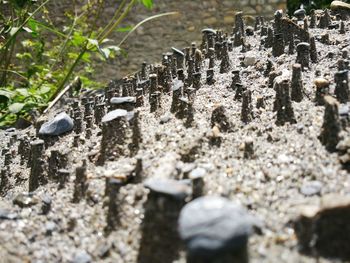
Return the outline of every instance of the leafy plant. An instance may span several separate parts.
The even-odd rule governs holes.
[[[144,22],[161,16],[174,14],[167,13],[149,17],[135,26],[123,28],[122,23],[135,5],[141,4],[147,8],[153,8],[153,0],[123,0],[117,1],[116,8],[113,16],[105,26],[101,27],[94,21],[99,21],[103,12],[104,0],[91,0],[85,5],[78,9],[73,0],[74,12],[65,14],[66,20],[62,26],[58,26],[53,22],[48,6],[50,0],[0,0],[0,8],[5,11],[0,14],[0,126],[12,124],[20,117],[29,118],[32,113],[46,107],[62,90],[72,78],[74,74],[80,75],[85,88],[99,88],[103,84],[90,80],[93,73],[93,64],[96,58],[105,60],[125,54],[121,46],[129,35]],[[121,42],[117,44],[108,39],[113,32],[128,32]]]

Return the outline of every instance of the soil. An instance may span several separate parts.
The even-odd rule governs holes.
[[[145,218],[145,204],[149,192],[142,183],[149,178],[162,178],[183,179],[188,171],[198,167],[205,169],[205,195],[221,195],[241,204],[263,222],[262,234],[252,236],[249,240],[250,262],[317,262],[337,262],[337,260],[322,258],[317,259],[299,252],[297,239],[291,223],[299,213],[299,206],[319,204],[323,196],[333,193],[349,196],[349,173],[343,169],[337,154],[328,152],[318,138],[323,123],[324,106],[315,106],[315,78],[320,76],[329,80],[332,94],[335,84],[333,80],[343,48],[349,48],[349,23],[345,22],[346,34],[340,34],[338,29],[309,29],[310,33],[317,38],[318,63],[310,63],[310,68],[302,72],[304,94],[302,102],[292,102],[296,123],[276,124],[276,114],[273,110],[276,92],[268,84],[268,78],[263,74],[268,59],[273,61],[276,71],[281,71],[284,78],[290,79],[297,54],[285,54],[273,58],[271,48],[260,48],[260,29],[251,36],[246,36],[246,41],[251,47],[250,51],[242,53],[242,47],[235,47],[229,53],[231,67],[228,73],[220,73],[220,60],[215,60],[214,75],[215,85],[206,84],[206,71],[209,61],[205,59],[202,66],[201,88],[196,91],[194,103],[194,120],[190,126],[170,112],[172,94],[162,93],[160,107],[152,114],[146,94],[144,106],[138,108],[142,142],[136,155],[121,156],[116,160],[107,162],[102,166],[96,166],[96,159],[100,152],[102,133],[100,127],[94,123],[91,137],[87,139],[86,128],[80,133],[78,147],[73,146],[75,133],[71,132],[53,139],[43,138],[48,145],[45,149],[44,160],[46,164],[53,149],[67,154],[68,161],[65,168],[72,172],[63,189],[58,190],[58,183],[51,179],[32,193],[29,204],[19,195],[27,192],[31,166],[39,160],[26,161],[21,165],[17,139],[26,133],[33,141],[36,137],[35,127],[14,131],[0,131],[2,149],[9,148],[12,157],[9,165],[4,165],[4,157],[1,158],[1,166],[9,172],[8,188],[0,202],[0,255],[3,262],[143,262],[139,253],[142,236],[142,223]],[[120,221],[113,231],[106,232],[108,207],[108,199],[105,195],[106,177],[126,177],[135,166],[137,159],[142,159],[143,166],[141,180],[128,183],[121,187],[115,201],[118,205]],[[243,86],[252,91],[253,118],[248,124],[241,121],[242,102],[235,99],[235,91],[230,89],[233,68],[239,70]],[[75,168],[83,166],[83,160],[87,161],[87,175],[88,189],[84,197],[77,203],[72,202],[74,190]],[[224,107],[228,119],[232,126],[228,132],[213,130],[211,123],[212,112],[220,105]],[[71,100],[79,101],[81,98],[66,98],[43,119],[50,119],[63,110],[71,112]],[[301,192],[302,185],[315,180],[322,183],[319,194],[307,196]],[[244,158],[244,143],[252,137],[254,152],[249,158]],[[172,261],[161,257],[158,262],[185,262],[185,251],[181,247],[179,257]],[[256,61],[253,66],[245,66],[242,62],[245,56],[255,57]],[[51,199],[51,209],[47,214],[43,213],[42,208],[47,199]],[[330,40],[329,44],[320,43],[319,37],[328,32]],[[258,97],[264,97],[265,107],[257,109],[256,104]],[[14,199],[21,204],[26,203],[27,208],[14,204]],[[171,118],[164,123],[164,114],[168,114]],[[153,230],[155,236],[160,227]],[[213,143],[213,137],[217,141],[222,143]]]

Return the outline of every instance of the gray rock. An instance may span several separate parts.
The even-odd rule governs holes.
[[[180,56],[185,56],[185,54],[180,50],[174,47],[170,48],[172,49],[174,53]]]
[[[115,110],[114,110],[108,113],[102,118],[102,122],[108,122],[113,120],[117,118],[124,117],[126,117],[128,113],[126,110],[121,109],[117,109]]]
[[[88,263],[92,262],[92,259],[90,255],[84,250],[83,251],[79,251],[76,255],[72,261],[72,263]]]
[[[52,221],[50,221],[45,224],[46,235],[50,235],[57,229],[57,225]]]
[[[216,34],[216,30],[215,30],[211,28],[206,28],[202,30],[202,33],[207,33],[205,34],[211,33],[212,34]]]
[[[0,220],[12,220],[17,219],[18,215],[17,214],[6,209],[0,208]]]
[[[42,125],[39,131],[39,134],[44,135],[48,135],[55,136],[60,135],[73,129],[74,123],[70,117],[71,116],[67,115],[64,111],[56,116],[52,120],[47,122]]]
[[[112,104],[116,104],[131,103],[136,103],[136,98],[134,97],[113,97],[112,99],[111,97],[110,103]]]
[[[7,129],[4,131],[7,133],[15,132],[16,130],[16,128],[12,127]]]
[[[195,179],[200,178],[205,176],[207,172],[206,171],[204,168],[199,167],[195,169],[190,172],[189,177],[191,179]]]
[[[254,53],[250,52],[245,56],[245,57],[243,62],[245,66],[253,66],[256,62],[257,61],[256,56]]]
[[[318,194],[321,192],[323,184],[319,181],[312,181],[304,183],[300,189],[300,191],[303,195],[308,196],[310,196]]]
[[[339,105],[339,115],[343,117],[347,117],[349,114],[349,106],[346,104],[343,104]]]
[[[189,195],[191,194],[191,188],[188,183],[181,181],[173,180],[169,179],[155,178],[151,178],[146,181],[144,185],[147,188],[154,192],[156,192],[160,194],[164,194],[164,195],[173,197],[177,199],[184,199]]]
[[[239,250],[245,247],[249,236],[253,231],[253,227],[258,222],[251,216],[250,216],[244,208],[231,202],[223,197],[208,196],[198,198],[186,205],[181,211],[179,219],[179,232],[181,237],[185,242],[189,253],[193,255],[204,256],[211,256],[221,251],[229,251]]]
[[[298,18],[299,19],[303,19],[305,17],[306,13],[305,9],[301,8],[302,9],[299,9],[294,12],[294,16]]]
[[[170,121],[172,116],[170,115],[172,114],[164,114],[164,115],[160,117],[160,124],[164,124]]]

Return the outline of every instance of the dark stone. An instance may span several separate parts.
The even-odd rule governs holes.
[[[253,233],[253,228],[256,223],[255,219],[249,215],[247,211],[242,207],[233,203],[223,197],[207,196],[198,198],[186,205],[181,211],[179,219],[179,232],[182,239],[186,244],[189,262],[216,262],[214,259],[221,263],[220,258],[225,257],[230,253],[232,261],[226,262],[248,262],[248,256],[246,251],[248,238]]]
[[[56,116],[51,121],[44,123],[41,127],[39,131],[39,134],[44,135],[48,135],[55,136],[60,135],[67,132],[72,130],[74,126],[74,122],[64,111]]]

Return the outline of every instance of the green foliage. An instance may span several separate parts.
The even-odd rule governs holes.
[[[80,76],[85,88],[100,88],[103,84],[90,80],[93,73],[93,62],[98,58],[104,61],[125,54],[119,44],[114,43],[108,38],[112,32],[133,32],[134,26],[121,27],[122,22],[136,4],[141,4],[148,8],[153,8],[153,0],[119,0],[114,15],[108,24],[101,28],[93,21],[98,21],[103,13],[104,0],[91,0],[80,9],[81,13],[66,13],[64,25],[55,25],[47,6],[50,0],[0,0],[0,14],[0,126],[8,125],[14,123],[18,117],[28,118],[33,111],[39,111],[46,107],[59,93],[72,78],[72,74]],[[79,9],[74,6],[75,11]]]

